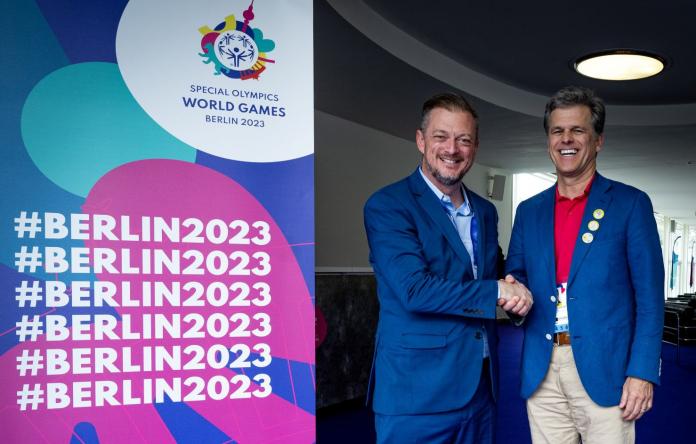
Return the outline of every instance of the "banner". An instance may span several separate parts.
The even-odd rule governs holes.
[[[315,441],[313,146],[313,81],[312,2],[305,0],[206,0],[133,0],[126,2],[94,2],[83,0],[10,0],[3,13],[2,74],[0,249],[0,357],[1,441],[9,443],[311,443]]]

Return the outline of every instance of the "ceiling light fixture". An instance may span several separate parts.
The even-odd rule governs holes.
[[[665,66],[665,62],[663,58],[646,52],[640,51],[621,49],[600,52],[581,57],[575,62],[574,67],[577,72],[588,77],[597,79],[619,81],[640,79],[653,76],[661,72]]]

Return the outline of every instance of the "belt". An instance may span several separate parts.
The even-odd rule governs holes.
[[[569,332],[565,332],[555,333],[554,336],[554,344],[558,346],[562,346],[569,345],[571,344]]]

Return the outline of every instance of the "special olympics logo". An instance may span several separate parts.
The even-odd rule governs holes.
[[[268,39],[264,39],[263,32],[257,28],[250,28],[249,23],[254,19],[253,0],[248,9],[243,12],[244,22],[237,21],[234,15],[227,16],[224,21],[212,29],[207,26],[200,27],[199,31],[203,36],[201,40],[201,47],[204,53],[199,53],[205,64],[213,64],[215,69],[214,75],[224,75],[231,78],[245,80],[253,78],[258,79],[260,75],[266,68],[266,63],[275,63],[273,59],[266,58],[266,53],[271,52],[275,47],[275,41]]]

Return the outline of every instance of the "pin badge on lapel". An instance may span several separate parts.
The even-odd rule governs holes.
[[[582,235],[582,241],[587,244],[591,243],[593,240],[593,234],[588,232],[587,232]]]
[[[599,228],[599,222],[595,220],[591,220],[588,224],[588,229],[591,231],[597,231]]]
[[[595,209],[593,213],[593,217],[598,220],[603,218],[604,216],[604,211],[601,209]]]

